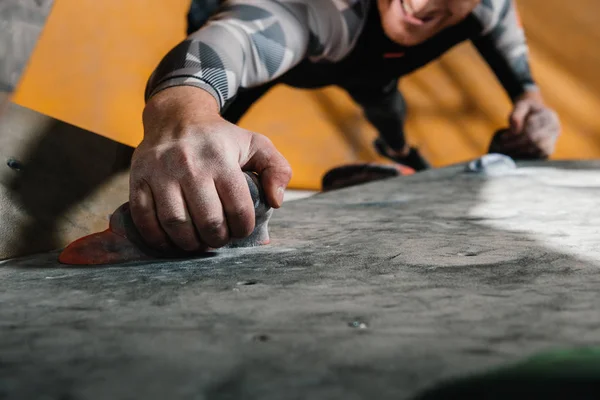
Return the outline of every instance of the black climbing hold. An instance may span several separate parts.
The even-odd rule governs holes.
[[[237,285],[254,285],[258,283],[258,281],[254,280],[251,280],[247,281],[242,281],[237,283]]]
[[[261,334],[254,336],[253,340],[261,342],[265,342],[271,339],[270,338],[268,335],[264,334]]]

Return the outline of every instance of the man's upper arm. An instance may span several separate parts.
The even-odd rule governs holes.
[[[273,80],[288,71],[306,57],[316,60],[323,59],[335,60],[348,53],[357,35],[357,25],[350,27],[348,21],[356,21],[352,6],[343,5],[357,3],[361,7],[368,3],[364,0],[230,0],[224,2],[218,13],[203,27],[191,35],[167,54],[152,75],[146,88],[146,99],[168,87],[186,85],[199,87],[211,93],[222,108],[233,98],[239,89],[257,86]]]
[[[272,0],[235,0],[225,2],[217,14],[203,27],[174,48],[165,56],[150,78],[146,91],[146,100],[159,91],[169,87],[186,85],[199,87],[211,93],[217,100],[221,108],[234,97],[240,87],[249,87],[256,86],[274,79],[299,62],[307,53],[309,41],[309,30],[305,20],[306,16],[296,10],[286,7],[280,2]]]
[[[482,24],[483,30],[481,37],[473,39],[474,44],[493,70],[510,96],[514,100],[526,91],[537,89],[531,73],[529,62],[528,48],[524,31],[522,26],[513,0],[483,0],[474,13]]]

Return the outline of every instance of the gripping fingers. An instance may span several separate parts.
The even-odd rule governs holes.
[[[528,118],[527,124],[525,128],[530,139],[540,150],[541,154],[547,157],[551,155],[554,150],[556,142],[560,133],[560,124],[557,115],[550,110],[546,110],[535,114]]]
[[[201,241],[213,248],[218,248],[223,246],[229,242],[229,233],[220,199],[214,184],[212,180],[207,180],[203,182],[186,182],[183,186],[184,195],[187,203],[189,211]]]
[[[227,176],[227,180],[220,180],[215,182],[216,188],[227,219],[227,222],[231,236],[237,238],[244,238],[250,235],[254,229],[255,221],[254,207],[246,179],[242,171],[238,169],[230,172]]]
[[[194,225],[186,206],[181,188],[177,182],[172,182],[162,186],[154,195],[158,218],[160,224],[171,240],[180,248],[186,251],[196,251],[203,247],[195,230]]]
[[[269,139],[261,135],[254,135],[251,146],[253,152],[252,156],[244,166],[244,170],[249,170],[258,173],[266,195],[269,205],[274,208],[278,208],[282,205],[284,192],[292,176],[292,171],[290,165]]]
[[[511,134],[519,134],[523,131],[526,119],[531,110],[531,105],[527,102],[520,102],[516,104],[515,108],[509,118],[510,130]]]
[[[132,184],[132,189],[130,193],[130,208],[132,219],[144,241],[152,247],[159,249],[169,248],[167,235],[162,228],[158,220],[154,201],[151,189],[149,185],[144,181],[142,181],[137,184]]]

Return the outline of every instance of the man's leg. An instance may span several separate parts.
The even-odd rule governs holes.
[[[429,168],[429,165],[416,149],[410,148],[406,142],[404,128],[407,110],[406,103],[398,88],[398,80],[395,79],[385,84],[377,85],[361,85],[346,87],[345,89],[356,102],[363,108],[367,120],[377,129],[379,136],[375,143],[376,148],[380,154],[395,161],[406,165],[418,171]]]
[[[400,152],[405,149],[406,144],[404,132],[404,124],[406,116],[406,104],[402,94],[397,90],[398,81],[394,80],[383,85],[354,86],[345,88],[352,98],[357,103],[363,108],[366,118],[378,131],[381,139],[389,148],[397,152]]]

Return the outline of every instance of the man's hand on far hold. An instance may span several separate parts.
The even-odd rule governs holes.
[[[269,204],[276,209],[282,205],[283,193],[291,177],[290,165],[266,137],[243,129],[222,119],[218,113],[216,99],[201,89],[190,87],[173,87],[165,90],[152,97],[147,104],[143,114],[144,138],[133,155],[130,179],[130,207],[134,223],[147,243],[157,249],[168,249],[174,245],[186,251],[194,251],[223,247],[233,238],[245,238],[254,230],[254,206],[243,171],[252,171],[258,173]]]
[[[497,134],[490,147],[490,153],[502,153],[518,159],[546,159],[554,152],[555,146],[561,130],[559,118],[556,113],[544,104],[540,94],[536,91],[526,92],[516,103],[509,118],[510,128]]]

